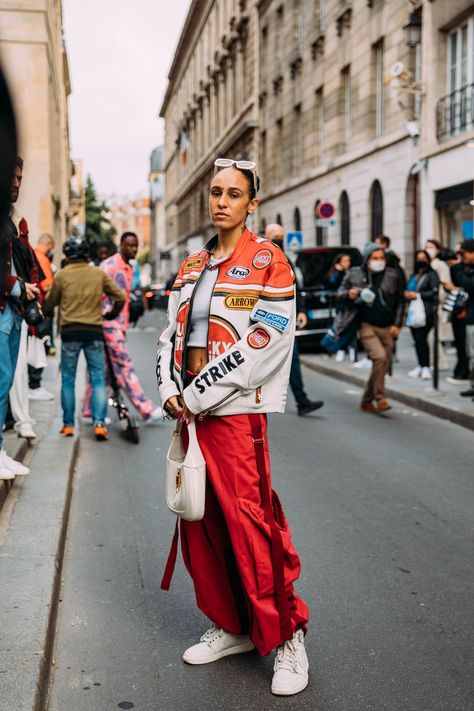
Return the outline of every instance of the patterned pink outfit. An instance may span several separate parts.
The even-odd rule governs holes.
[[[129,354],[126,342],[126,332],[129,326],[130,294],[133,275],[133,267],[123,260],[119,252],[100,263],[100,268],[108,274],[120,288],[126,292],[127,296],[126,304],[116,319],[103,322],[104,339],[110,356],[114,373],[120,387],[125,393],[135,408],[144,419],[148,419],[157,406],[154,402],[146,396],[139,381]],[[90,387],[88,385],[83,408],[83,415],[87,415],[89,409]],[[103,297],[104,312],[109,310],[108,297]]]

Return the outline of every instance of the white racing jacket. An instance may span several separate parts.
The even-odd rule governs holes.
[[[167,325],[158,341],[157,368],[158,391],[163,406],[171,396],[183,395],[186,405],[195,414],[212,411],[215,416],[259,412],[283,412],[285,408],[295,329],[295,278],[289,262],[280,248],[250,232],[246,229],[231,256],[214,267],[219,271],[210,302],[208,334],[208,363],[194,379],[186,370],[186,355],[195,286],[210,260],[210,254],[218,239],[213,237],[202,250],[189,256],[182,264],[169,297]]]

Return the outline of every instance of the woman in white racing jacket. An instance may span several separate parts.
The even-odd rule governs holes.
[[[206,510],[202,521],[180,522],[183,559],[194,584],[198,607],[214,623],[198,643],[186,650],[182,658],[189,664],[202,664],[256,648],[264,656],[277,647],[271,691],[278,695],[294,695],[308,684],[308,662],[303,641],[309,618],[307,604],[294,593],[293,582],[299,577],[300,564],[279,499],[271,487],[266,412],[284,412],[295,327],[295,298],[294,275],[284,253],[276,246],[245,229],[246,218],[256,210],[259,183],[254,162],[218,158],[210,189],[209,211],[217,233],[202,250],[189,256],[180,268],[169,299],[167,327],[160,336],[157,360],[158,387],[163,407],[170,418],[195,419],[198,440],[207,464]],[[169,589],[177,548],[176,534],[161,587]]]

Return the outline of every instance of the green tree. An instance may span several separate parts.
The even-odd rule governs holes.
[[[89,245],[90,256],[93,260],[96,255],[97,247],[99,243],[109,241],[113,246],[115,252],[115,246],[114,237],[116,233],[116,229],[112,226],[108,215],[109,209],[106,203],[99,199],[95,185],[89,173],[86,178],[85,193],[86,218],[85,237]]]

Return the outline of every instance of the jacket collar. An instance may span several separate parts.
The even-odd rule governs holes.
[[[245,248],[252,237],[252,233],[246,227],[241,236],[234,249],[228,257],[220,263],[222,265],[232,261],[237,260]],[[209,256],[217,244],[218,235],[214,235],[204,246],[203,249],[207,252]]]

